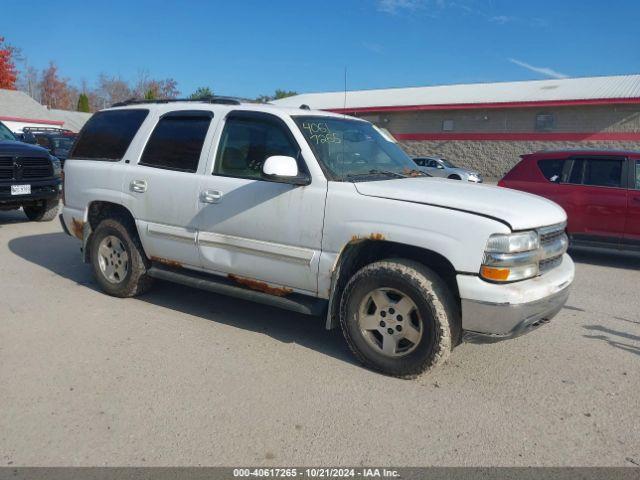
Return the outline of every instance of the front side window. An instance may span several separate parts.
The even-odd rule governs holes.
[[[186,172],[196,172],[202,149],[212,117],[210,112],[186,112],[176,111],[161,117],[150,137],[145,148],[140,161],[140,165]]]
[[[69,158],[94,160],[117,161],[121,160],[149,111],[145,109],[122,109],[120,110],[110,110],[96,113],[86,123]]]
[[[242,178],[257,179],[262,178],[262,166],[268,157],[278,155],[296,158],[299,156],[299,148],[284,125],[280,125],[277,121],[265,118],[254,118],[241,116],[230,116],[226,121],[220,141],[213,174]]]
[[[358,120],[319,116],[295,116],[294,120],[320,163],[333,180],[345,181],[370,180],[401,177],[414,174],[420,175],[412,159],[393,142],[387,139],[370,123]]]
[[[564,161],[559,159],[545,159],[543,160],[539,160],[537,164],[544,177],[551,182],[559,182],[561,179]]]

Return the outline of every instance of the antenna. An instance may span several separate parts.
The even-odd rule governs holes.
[[[344,71],[344,96],[343,111],[343,115],[346,115],[347,94],[347,68],[345,64]]]

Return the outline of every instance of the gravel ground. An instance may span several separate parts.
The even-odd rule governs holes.
[[[0,212],[0,407],[0,465],[66,466],[71,465],[406,465],[489,466],[493,465],[574,466],[640,466],[640,298],[638,291],[640,260],[619,256],[576,253],[577,277],[567,307],[548,325],[519,339],[492,345],[462,345],[456,349],[447,365],[412,382],[390,378],[369,371],[354,362],[338,331],[325,332],[322,320],[161,282],[142,298],[121,300],[100,293],[88,267],[80,261],[79,242],[62,234],[58,221],[44,224],[26,223],[20,212]]]

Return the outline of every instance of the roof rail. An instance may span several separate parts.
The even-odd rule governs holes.
[[[235,97],[217,96],[209,96],[196,99],[186,98],[167,99],[149,100],[132,98],[121,102],[114,103],[111,107],[117,107],[141,104],[164,104],[178,102],[197,102],[214,104],[237,105],[241,105],[241,99]]]
[[[60,133],[75,133],[71,130],[62,128],[54,127],[23,127],[23,133],[34,133],[32,132],[41,133],[51,132]]]

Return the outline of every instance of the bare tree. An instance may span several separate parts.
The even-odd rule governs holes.
[[[73,108],[73,91],[68,84],[68,79],[61,79],[58,74],[58,68],[54,62],[50,62],[49,67],[43,71],[40,86],[42,99],[41,101],[49,108],[67,109],[68,110]]]
[[[126,81],[119,77],[111,76],[101,73],[98,79],[98,87],[92,94],[88,93],[90,105],[93,103],[94,108],[99,109],[105,108],[115,103],[124,101],[134,96],[134,94]]]

